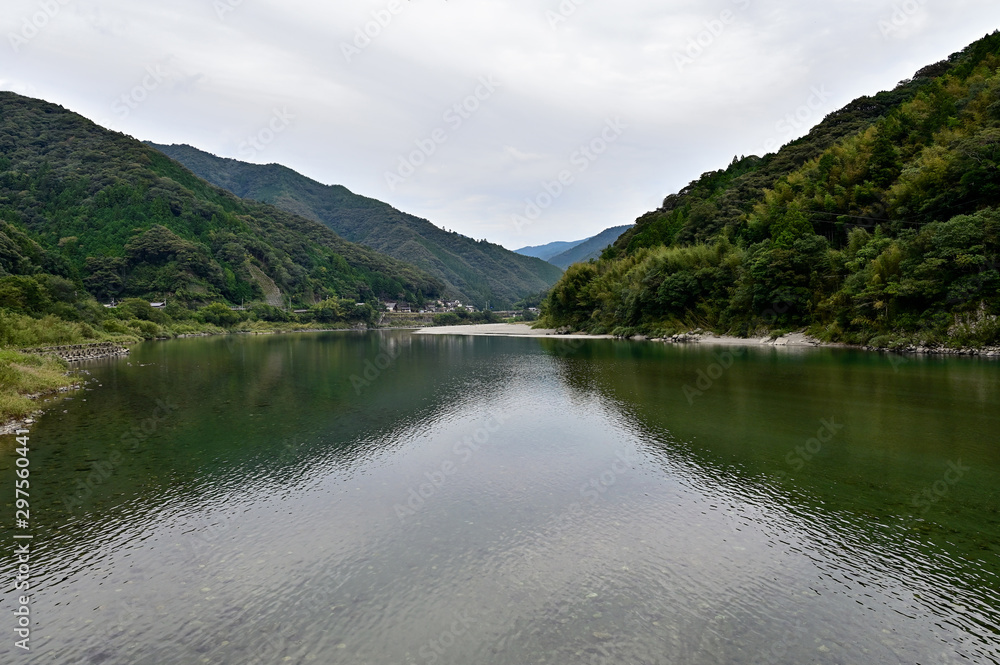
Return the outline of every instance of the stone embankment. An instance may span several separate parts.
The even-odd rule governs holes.
[[[868,346],[864,346],[863,349],[867,351],[888,352],[907,354],[936,355],[949,355],[972,356],[986,357],[993,358],[1000,357],[1000,347],[964,348],[909,346],[904,348],[892,349]]]
[[[41,347],[21,350],[22,352],[39,355],[55,355],[68,362],[75,362],[105,358],[126,356],[130,353],[126,347],[110,342],[101,343],[57,346]]]

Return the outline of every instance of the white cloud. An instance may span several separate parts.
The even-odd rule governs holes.
[[[248,158],[240,146],[267,125],[276,110],[293,116],[286,129],[253,155],[252,161],[283,163],[323,182],[340,184],[476,238],[486,237],[511,247],[586,236],[632,220],[705,171],[726,166],[735,154],[759,152],[768,140],[791,138],[854,97],[883,90],[1000,26],[1000,6],[991,0],[920,0],[898,1],[832,0],[818,4],[765,0],[587,1],[563,17],[558,0],[482,0],[476,3],[439,0],[373,0],[338,4],[303,0],[179,0],[135,3],[122,0],[47,0],[60,8],[27,40],[23,28],[40,10],[41,0],[7,0],[1,26],[5,88],[53,101],[142,139],[188,143],[224,156]],[[510,219],[570,165],[571,156],[615,116],[628,123],[627,131],[572,181],[536,221],[519,232]],[[447,136],[404,183],[390,190],[384,176],[439,128]],[[141,87],[157,64],[169,73],[123,116],[115,102]],[[482,77],[492,77],[500,86],[463,114],[457,128],[446,113],[476,93]],[[789,134],[786,120],[807,104],[813,89],[825,87],[830,96]],[[552,28],[548,10],[565,19]],[[354,40],[368,28],[370,41]],[[344,43],[358,51],[345,58]],[[23,40],[14,51],[11,34]]]

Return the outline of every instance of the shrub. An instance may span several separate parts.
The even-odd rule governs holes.
[[[64,321],[52,315],[47,315],[38,319],[0,309],[0,346],[24,348],[29,347],[54,345],[73,344],[87,341],[82,324]]]
[[[161,329],[159,325],[150,321],[135,321],[130,324],[130,328],[144,339],[151,340],[161,336]]]
[[[243,320],[239,312],[232,311],[229,307],[221,303],[213,303],[199,310],[198,317],[202,322],[207,323],[225,328],[231,328]]]
[[[257,304],[251,310],[250,317],[254,320],[270,322],[286,322],[290,320],[290,315],[285,311],[279,308],[265,304]]]
[[[462,318],[457,314],[453,312],[447,312],[445,313],[437,314],[433,317],[433,321],[436,326],[451,326],[463,324]]]
[[[162,324],[167,323],[167,316],[165,312],[152,307],[148,301],[136,298],[131,298],[123,301],[118,306],[117,310],[119,318],[123,314],[130,318]]]

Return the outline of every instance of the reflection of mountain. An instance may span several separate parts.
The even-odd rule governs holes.
[[[959,457],[988,472],[980,487],[970,483],[957,498],[967,506],[995,501],[997,461],[995,452],[983,442],[982,432],[996,421],[985,406],[1000,400],[992,367],[959,361],[949,363],[947,377],[940,375],[939,361],[913,359],[897,367],[883,357],[836,349],[795,349],[749,348],[741,352],[727,347],[673,346],[644,343],[603,346],[563,340],[541,340],[548,350],[567,359],[564,369],[571,385],[591,385],[641,418],[647,426],[668,431],[678,440],[690,442],[692,452],[754,474],[773,478],[791,476],[815,493],[834,489],[841,498],[832,505],[871,504],[871,509],[909,515],[913,494],[939,478],[949,462]],[[825,421],[836,425],[836,436],[810,461],[797,449],[816,436]]]
[[[1000,459],[983,434],[996,430],[997,417],[991,406],[1000,400],[994,367],[965,361],[913,360],[897,368],[882,356],[832,349],[789,350],[753,347],[740,352],[722,347],[584,343],[577,340],[540,340],[547,352],[561,360],[564,382],[583,395],[596,391],[659,442],[670,442],[657,447],[665,467],[702,486],[739,522],[791,519],[832,558],[842,557],[858,572],[872,566],[902,585],[906,566],[921,570],[920,580],[934,581],[942,568],[951,571],[968,593],[967,601],[998,621],[995,603],[984,602],[983,579],[995,587],[999,576],[1000,522],[997,513]],[[938,484],[956,460],[977,472],[948,487],[947,496],[925,513],[915,497]],[[921,611],[939,614],[940,591],[925,588]],[[978,635],[980,629],[963,620],[963,627]]]
[[[439,410],[491,394],[501,386],[504,367],[476,359],[467,338],[415,337],[405,333],[371,334],[336,333],[324,335],[247,337],[231,336],[145,345],[134,350],[128,363],[116,361],[93,366],[91,371],[101,385],[83,393],[87,399],[66,402],[65,413],[51,412],[38,424],[37,437],[47,442],[32,461],[45,468],[48,482],[39,486],[34,500],[57,522],[87,514],[111,516],[117,506],[154,508],[178,493],[198,492],[206,501],[256,479],[279,484],[320,462],[348,468],[383,448],[401,445],[397,434],[432,419]],[[79,482],[86,482],[96,463],[103,468],[114,457],[113,471],[79,501],[63,502],[63,496],[73,497]],[[0,479],[14,472],[0,467]]]

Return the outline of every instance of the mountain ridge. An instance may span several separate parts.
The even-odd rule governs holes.
[[[381,201],[353,193],[342,185],[326,185],[279,164],[257,165],[217,156],[188,145],[165,145],[146,143],[182,163],[200,177],[242,198],[262,201],[321,223],[348,240],[359,243],[421,268],[442,281],[447,295],[483,307],[489,302],[498,306],[510,306],[523,297],[549,289],[562,273],[560,269],[537,258],[522,256],[495,244],[477,240],[441,229],[427,220],[402,212]]]
[[[537,258],[546,261],[551,258],[569,250],[591,239],[593,236],[575,241],[555,241],[541,245],[524,247],[514,250],[516,253]]]
[[[560,253],[550,257],[546,260],[561,268],[566,269],[573,264],[599,258],[604,250],[613,244],[623,234],[634,226],[630,224],[613,227],[606,229],[599,234],[569,248]]]
[[[373,301],[379,297],[408,298],[418,301],[439,296],[444,284],[417,268],[341,238],[322,225],[265,204],[242,200],[200,179],[183,166],[129,136],[108,130],[61,106],[3,91],[0,102],[0,273],[10,276],[48,275],[77,284],[99,299],[154,298],[196,304],[260,300],[264,294],[255,269],[280,288],[284,299],[305,305],[333,297]],[[24,303],[24,289],[34,288],[16,280],[0,300],[0,307]]]

